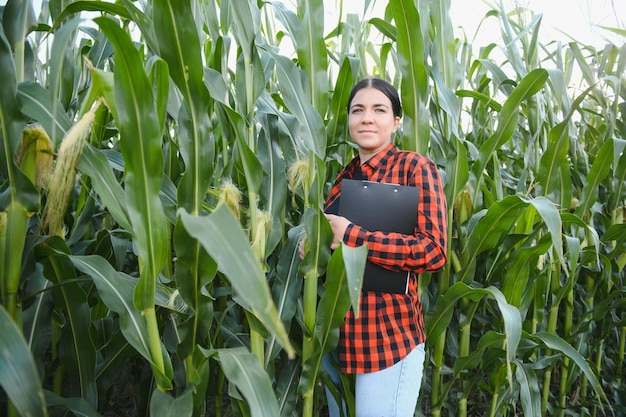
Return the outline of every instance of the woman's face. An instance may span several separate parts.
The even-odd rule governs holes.
[[[363,88],[357,92],[353,98],[349,108],[349,127],[351,138],[359,148],[359,152],[362,162],[370,158],[384,148],[391,142],[391,138],[398,126],[400,118],[394,115],[391,102],[387,96],[379,90],[375,88]]]

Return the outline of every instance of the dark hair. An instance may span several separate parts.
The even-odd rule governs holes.
[[[379,78],[372,77],[368,77],[361,80],[352,88],[348,101],[348,112],[349,112],[352,101],[357,92],[364,88],[374,88],[378,90],[388,97],[391,103],[394,116],[401,117],[402,113],[402,108],[398,91],[393,85],[386,81]]]

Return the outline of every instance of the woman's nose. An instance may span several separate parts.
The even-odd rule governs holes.
[[[364,123],[369,123],[373,121],[373,113],[370,111],[366,110],[362,112],[362,117],[361,121]]]

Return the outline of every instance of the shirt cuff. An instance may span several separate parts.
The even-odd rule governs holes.
[[[347,227],[344,233],[343,240],[344,243],[349,246],[354,247],[362,246],[366,242],[367,238],[367,230],[363,228],[352,223],[350,223]]]

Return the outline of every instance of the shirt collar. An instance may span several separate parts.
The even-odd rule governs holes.
[[[354,157],[346,166],[342,178],[353,178],[355,170],[360,166],[362,173],[366,178],[370,178],[372,173],[376,171],[382,167],[392,155],[398,153],[398,150],[392,142],[363,164],[361,165],[359,156]]]
[[[397,153],[398,151],[393,142],[392,142],[380,151],[375,155],[362,164],[362,169],[366,169],[375,171],[381,167],[387,161],[389,157]]]

